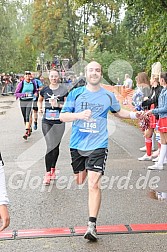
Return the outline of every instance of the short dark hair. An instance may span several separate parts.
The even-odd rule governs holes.
[[[55,68],[51,68],[49,72],[49,76],[51,71],[52,73],[54,71],[58,73],[59,77],[60,77],[60,72]]]
[[[161,72],[160,77],[164,79],[167,84],[167,72]]]

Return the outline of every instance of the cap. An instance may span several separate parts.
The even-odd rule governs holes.
[[[25,71],[25,75],[31,75],[31,72],[29,71]]]

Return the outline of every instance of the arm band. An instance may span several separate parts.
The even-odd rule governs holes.
[[[136,112],[131,111],[130,114],[130,119],[137,119],[136,114]]]

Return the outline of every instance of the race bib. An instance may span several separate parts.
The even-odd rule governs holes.
[[[22,99],[20,100],[32,100],[33,98],[33,94],[34,93],[30,92],[29,91],[28,96],[20,98]]]
[[[77,124],[78,128],[79,126],[79,131],[82,132],[95,133],[99,133],[100,125],[100,120],[98,119],[91,119],[88,121],[80,120]]]
[[[33,93],[31,92],[29,92],[27,97],[29,98],[33,98]]]
[[[50,120],[59,120],[60,112],[58,110],[46,109],[45,115],[45,119]]]

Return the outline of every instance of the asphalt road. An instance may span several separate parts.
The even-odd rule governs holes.
[[[11,204],[9,208],[11,219],[10,227],[6,230],[22,230],[50,228],[56,228],[86,226],[88,218],[87,197],[87,183],[79,189],[73,182],[72,170],[70,164],[69,145],[69,140],[71,124],[66,124],[66,131],[63,138],[60,149],[60,155],[57,168],[58,168],[57,180],[49,187],[44,187],[42,184],[43,177],[45,170],[44,161],[44,157],[46,146],[41,131],[41,119],[39,119],[39,125],[38,130],[33,132],[30,138],[26,141],[21,137],[24,133],[24,126],[19,106],[19,102],[12,96],[0,98],[0,148],[2,152],[5,163],[5,169],[7,188]],[[166,223],[167,221],[167,202],[149,198],[150,191],[154,190],[163,192],[167,191],[167,165],[163,171],[147,171],[147,167],[152,161],[142,162],[136,160],[142,154],[138,148],[144,145],[144,139],[140,130],[112,116],[109,116],[109,153],[105,175],[103,181],[102,203],[97,224],[98,226],[111,225],[120,225]],[[78,252],[82,251],[99,252],[129,252],[133,251],[138,252],[166,252],[167,244],[167,237],[165,232],[146,233],[138,232],[140,233],[116,234],[99,235],[99,239],[97,243],[91,243],[84,240],[82,236],[72,236],[47,238],[4,240],[0,240],[0,251],[4,252],[13,251],[18,252],[45,251]]]

